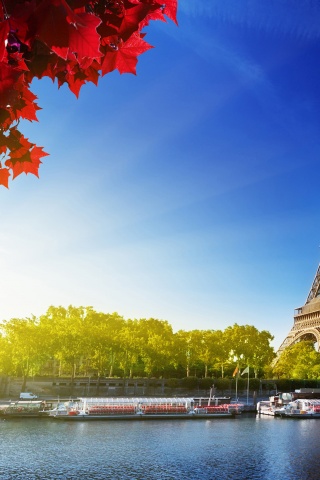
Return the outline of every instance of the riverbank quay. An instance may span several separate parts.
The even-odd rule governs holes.
[[[0,399],[11,399],[18,398],[20,393],[25,391],[32,392],[41,398],[73,398],[87,396],[159,396],[164,397],[183,396],[204,397],[209,395],[212,388],[215,396],[246,397],[248,392],[244,383],[243,389],[236,386],[234,379],[221,379],[189,377],[177,379],[153,378],[85,377],[52,377],[48,376],[36,377],[29,377],[26,381],[21,377],[0,376]],[[252,397],[255,390],[259,397],[271,395],[275,384],[261,380],[253,387],[253,382],[248,396]]]

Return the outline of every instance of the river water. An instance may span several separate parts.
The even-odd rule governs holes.
[[[0,479],[43,480],[78,480],[82,479],[95,480],[163,480],[216,480],[318,480],[320,476],[320,420],[296,420],[242,415],[234,419],[155,421],[124,421],[66,422],[49,419],[13,419],[0,421]]]

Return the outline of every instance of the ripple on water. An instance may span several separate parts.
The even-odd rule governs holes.
[[[240,418],[235,420],[187,421],[109,422],[57,422],[49,420],[12,420],[0,423],[0,480],[103,480],[107,479],[118,480],[201,480],[318,480],[320,468],[320,421],[314,420],[297,421],[255,418]]]

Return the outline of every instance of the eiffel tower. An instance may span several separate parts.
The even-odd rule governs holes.
[[[318,351],[320,346],[320,265],[319,265],[312,285],[306,301],[305,305],[296,309],[294,313],[294,324],[289,333],[277,351],[277,356],[274,362],[275,365],[284,349],[301,340],[312,340],[318,344]]]

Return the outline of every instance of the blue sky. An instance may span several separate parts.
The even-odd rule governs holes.
[[[65,87],[58,90],[49,79],[34,83],[33,90],[40,99],[39,124],[23,124],[22,132],[49,153],[40,169],[40,178],[22,175],[11,183],[10,190],[0,189],[1,220],[0,235],[0,319],[43,314],[50,305],[90,305],[102,312],[117,312],[127,318],[157,318],[170,321],[174,329],[223,329],[235,322],[269,330],[276,338],[273,343],[276,349],[292,327],[294,309],[304,304],[320,259],[319,187],[320,121],[320,6],[314,1],[260,1],[180,0],[178,17],[179,26],[154,22],[148,27],[146,40],[156,47],[140,57],[136,76],[113,73],[103,78],[97,88],[90,85],[83,87],[78,101]]]

